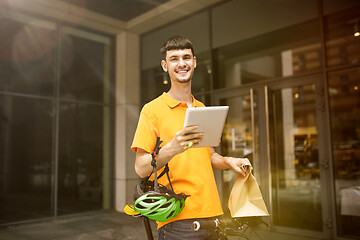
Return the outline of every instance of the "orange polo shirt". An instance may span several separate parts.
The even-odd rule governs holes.
[[[191,148],[182,153],[177,155],[169,161],[169,173],[172,185],[176,193],[184,193],[191,196],[186,199],[184,210],[175,217],[164,223],[158,222],[158,228],[170,222],[183,219],[202,218],[217,216],[223,213],[211,163],[210,147],[203,147],[201,148]],[[165,145],[172,140],[176,133],[183,128],[187,104],[178,101],[170,97],[167,93],[163,93],[162,95],[145,105],[141,111],[139,120],[131,148],[135,153],[138,147],[150,153],[153,151],[156,143],[156,138],[159,136],[162,141],[161,147]],[[205,105],[193,97],[193,102],[192,107],[202,107]],[[165,174],[158,182],[168,187],[169,185],[167,178]],[[157,172],[161,173],[162,169]]]

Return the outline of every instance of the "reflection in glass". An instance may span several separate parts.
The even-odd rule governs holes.
[[[313,72],[321,69],[321,50],[318,20],[312,20],[276,31],[259,36],[220,48],[215,51],[215,64],[216,68],[214,84],[214,88],[226,88],[258,82],[264,80]]]
[[[200,94],[198,95],[194,95],[195,99],[199,100],[201,102],[206,106],[211,106],[211,98],[210,94]]]
[[[52,213],[52,199],[51,195],[52,177],[52,152],[53,154],[52,141],[53,107],[52,101],[19,97],[0,95],[0,224],[39,218],[50,217]]]
[[[109,147],[104,143],[108,143],[109,135],[109,110],[107,107],[76,103],[66,103],[62,102],[60,106],[59,160],[58,181],[59,195],[58,209],[59,215],[101,209],[109,203],[102,201],[110,193],[106,192],[108,181],[106,180],[109,176],[105,174],[109,172],[108,165]]]
[[[359,28],[360,24],[360,6],[358,2],[358,5],[354,7],[341,11],[326,16],[325,26],[327,59],[327,65],[330,67],[353,64],[360,64],[360,37],[355,37],[354,34],[356,28]]]
[[[0,10],[0,154],[0,225],[48,217],[97,209],[108,209],[110,204],[110,183],[111,175],[109,163],[111,157],[110,130],[114,97],[111,75],[111,38],[79,29],[62,26],[60,32],[57,23],[37,18],[17,12],[9,12],[6,8]],[[60,99],[71,99],[74,103],[64,103],[57,109],[58,98],[54,92],[60,92]],[[97,106],[84,104],[79,101],[96,102]],[[60,80],[55,73],[59,65]],[[60,124],[56,121],[59,112]],[[60,143],[56,145],[58,138]]]
[[[337,203],[338,227],[339,235],[347,235],[360,237],[360,144],[360,68],[352,68],[330,73],[328,78],[329,84],[331,127],[333,155],[336,196]]]
[[[90,39],[87,35],[81,36],[81,34],[73,35],[67,34],[63,34],[61,40],[61,67],[60,92],[61,98],[73,99],[110,104],[109,91],[109,65],[107,64],[110,56],[108,52],[109,48],[106,44]],[[73,31],[76,32],[75,28]]]
[[[314,85],[306,85],[300,87],[288,88],[272,91],[270,95],[269,109],[270,131],[270,139],[272,178],[273,210],[274,223],[277,225],[310,230],[322,231],[322,213],[320,197],[321,196],[320,185],[320,174],[318,152],[318,146],[316,120],[316,113]]]
[[[145,70],[142,71],[141,82],[141,92],[140,96],[141,102],[141,106],[150,101],[161,95],[164,91],[165,92],[169,91],[171,83],[169,77],[168,73],[164,72],[161,67],[159,62],[159,67],[152,68]]]
[[[256,156],[253,156],[254,147],[253,144],[254,136],[253,138],[251,103],[251,95],[244,95],[230,98],[221,99],[220,104],[229,106],[229,111],[223,132],[221,146],[221,154],[225,156],[238,157],[245,157],[249,159],[255,167],[254,161],[257,157],[258,151],[255,150]],[[238,173],[231,169],[226,170],[222,171],[223,175],[222,183],[223,209],[227,215],[229,214],[227,204],[231,189]],[[254,112],[257,113],[256,103],[254,106],[255,110]],[[256,140],[259,135],[256,135]]]
[[[211,84],[210,83],[212,71],[210,56],[210,52],[203,52],[205,53],[201,53],[197,54],[197,63],[196,70],[195,70],[192,82],[192,92],[195,93],[200,93],[205,91],[209,91],[210,89]]]
[[[52,96],[54,83],[55,69],[55,59],[57,48],[57,35],[54,25],[48,22],[36,19],[23,19],[24,23],[4,18],[0,18],[1,23],[0,32],[0,91],[23,93],[24,94],[36,94],[48,96]],[[32,25],[32,22],[36,22],[36,24]]]

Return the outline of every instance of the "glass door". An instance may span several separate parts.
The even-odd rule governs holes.
[[[254,169],[253,173],[259,185],[264,199],[270,213],[271,225],[274,231],[291,234],[295,233],[310,237],[329,238],[333,229],[331,209],[332,204],[329,159],[329,148],[326,144],[326,128],[324,122],[325,114],[324,91],[319,86],[320,75],[311,77],[289,79],[285,81],[273,82],[267,86],[261,85],[251,88],[239,88],[216,94],[214,102],[218,105],[226,105],[230,107],[220,147],[221,154],[225,156],[246,157],[252,162]],[[222,198],[224,212],[229,215],[227,205],[228,199],[236,174],[233,170],[222,171],[220,191]]]
[[[360,239],[360,67],[353,67],[330,72],[328,76],[328,87],[331,128],[331,140],[334,178],[333,181],[336,198],[335,210],[336,214],[337,234],[340,236],[353,239]]]
[[[318,133],[316,125],[316,113],[314,85],[306,85],[304,86],[283,88],[271,91],[270,96],[270,107],[271,137],[270,145],[272,161],[273,183],[274,208],[275,212],[274,219],[277,225],[320,231],[322,229],[321,212],[320,191],[320,174],[318,150]]]
[[[268,142],[270,158],[272,207],[272,217],[273,225],[279,228],[302,230],[304,235],[315,236],[323,236],[329,234],[329,230],[333,227],[327,206],[329,206],[329,186],[328,175],[329,165],[325,158],[323,146],[320,142],[325,142],[322,132],[324,131],[321,120],[325,110],[323,102],[323,92],[318,88],[319,77],[313,77],[309,79],[296,79],[269,86],[266,92],[267,96],[269,143]]]

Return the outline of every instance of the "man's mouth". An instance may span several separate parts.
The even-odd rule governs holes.
[[[183,70],[177,70],[176,72],[180,74],[184,74],[188,72],[190,70],[186,69],[181,69]]]

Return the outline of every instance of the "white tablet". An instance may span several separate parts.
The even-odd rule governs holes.
[[[196,132],[203,132],[204,136],[201,142],[193,147],[215,147],[219,145],[227,115],[229,107],[227,106],[213,106],[209,107],[195,107],[187,108],[184,123],[184,127],[193,125],[197,125],[199,126]]]

